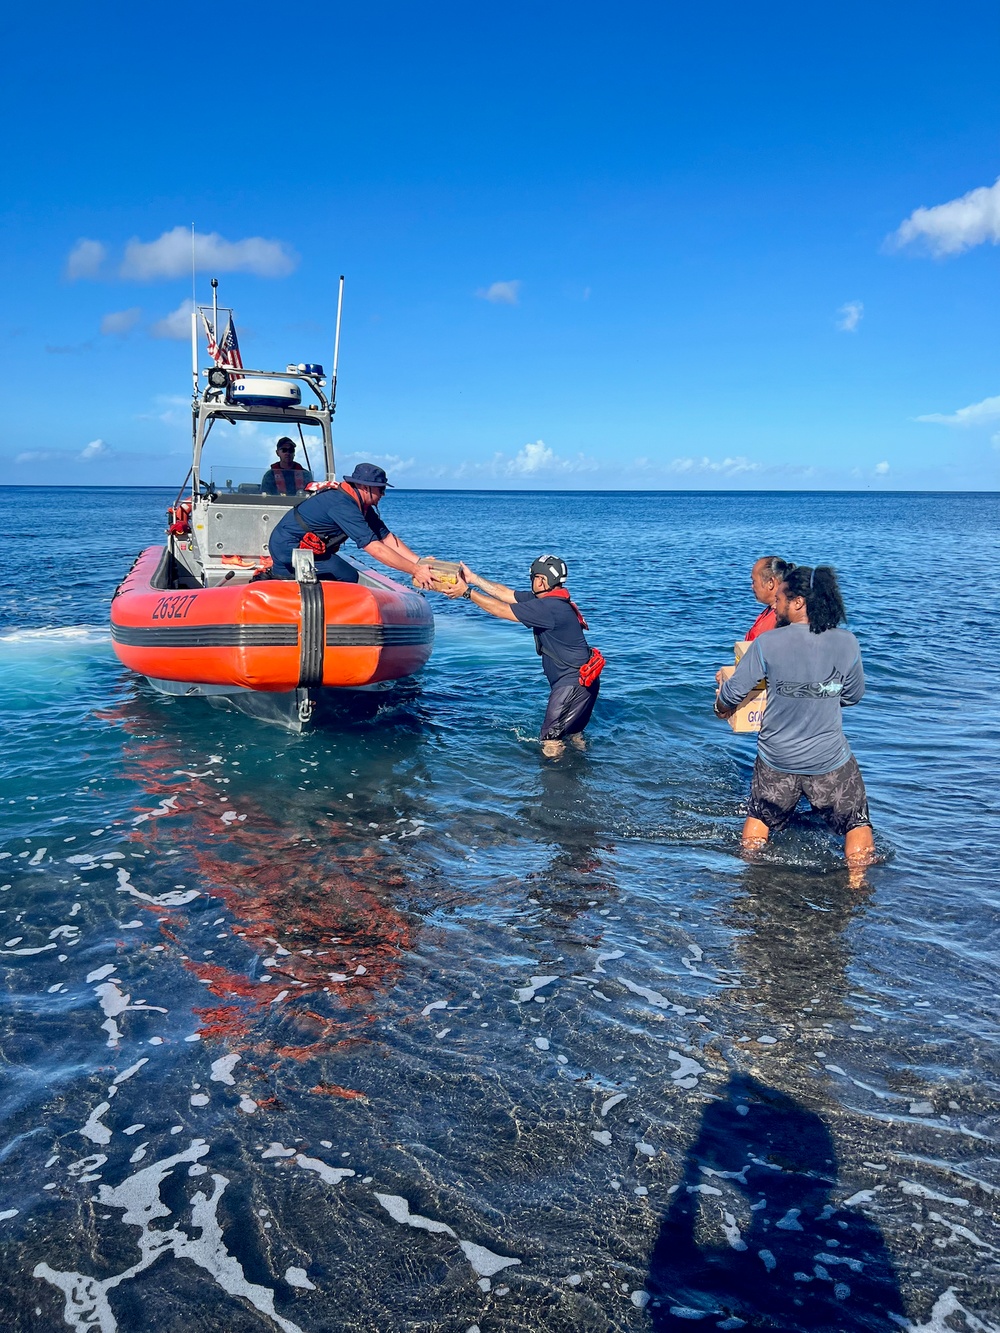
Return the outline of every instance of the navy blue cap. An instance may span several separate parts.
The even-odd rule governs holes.
[[[350,475],[342,477],[342,480],[352,484],[383,488],[390,486],[385,471],[380,467],[370,462],[358,463]]]

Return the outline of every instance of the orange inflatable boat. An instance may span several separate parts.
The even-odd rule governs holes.
[[[270,492],[268,471],[215,463],[207,473],[203,461],[206,439],[217,422],[277,426],[275,436],[297,429],[308,465],[307,429],[314,434],[329,485],[333,476],[332,419],[335,399],[326,397],[322,367],[311,363],[278,374],[215,366],[205,372],[209,385],[201,392],[196,377],[191,497],[171,508],[167,544],[149,547],[139,555],[112,599],[111,640],[118,658],[164,693],[224,698],[242,711],[299,729],[308,722],[322,691],[377,688],[416,673],[430,658],[434,633],[433,616],[423,595],[351,560],[358,582],[317,581],[309,552],[296,551],[296,579],[253,581],[270,563],[267,541],[275,525],[314,483],[310,466],[292,479],[291,494]],[[303,388],[316,400],[302,403]]]
[[[172,559],[166,547],[150,547],[141,554],[116,594],[111,611],[111,631],[116,654],[126,666],[156,681],[174,681],[270,692],[325,687],[361,687],[410,676],[427,662],[433,640],[433,623],[423,598],[372,572],[360,583],[275,581],[184,590],[172,589],[167,573]]]

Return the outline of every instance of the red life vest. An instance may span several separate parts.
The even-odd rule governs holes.
[[[589,627],[585,619],[577,606],[572,600],[569,593],[565,588],[559,587],[540,593],[534,595],[539,598],[550,597],[556,597],[569,603],[576,615],[580,624],[583,629],[588,629]]]
[[[751,641],[762,634],[776,628],[776,615],[772,607],[767,607],[757,618],[745,636],[747,642]]]
[[[322,556],[335,553],[348,541],[347,534],[342,534],[341,538],[325,540],[317,534],[307,530],[299,545],[300,549],[310,549],[315,555]],[[323,489],[337,489],[345,491],[354,501],[365,516],[372,507],[365,505],[352,485],[344,481],[327,483],[317,488],[317,491]],[[295,510],[296,519],[302,527],[307,527],[296,505]]]

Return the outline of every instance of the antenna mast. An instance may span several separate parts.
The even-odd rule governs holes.
[[[191,333],[192,356],[193,398],[197,399],[199,390],[198,367],[198,343],[196,293],[195,229],[195,223],[191,224],[192,288]]]
[[[344,286],[344,275],[340,275],[339,283],[334,352],[331,379],[331,411],[335,411],[341,327]]]

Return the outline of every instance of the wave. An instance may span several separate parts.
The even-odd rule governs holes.
[[[86,643],[107,641],[110,637],[110,631],[107,626],[89,625],[58,626],[6,631],[0,631],[0,643],[22,643],[57,642]]]

